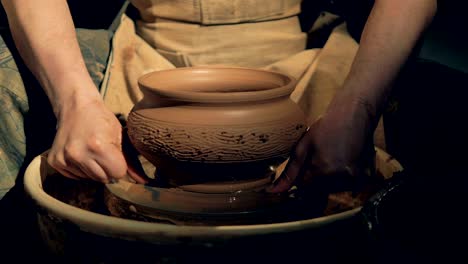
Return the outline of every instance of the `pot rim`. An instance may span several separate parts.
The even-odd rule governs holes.
[[[164,98],[169,98],[176,101],[206,103],[239,103],[268,100],[288,96],[293,92],[297,82],[295,78],[287,74],[274,71],[250,68],[242,67],[218,66],[196,66],[192,67],[184,67],[166,70],[154,71],[142,75],[138,80],[138,84],[143,93],[153,92]],[[238,73],[245,74],[250,74],[251,77],[261,74],[266,77],[270,76],[270,81],[277,86],[269,89],[252,91],[238,92],[204,92],[181,90],[169,89],[163,86],[165,85],[157,86],[148,83],[148,79],[159,75],[163,76],[166,74],[176,72],[188,72],[204,74],[218,74],[219,71],[231,71],[232,74]],[[186,83],[187,79],[183,76],[190,77],[182,74],[176,79],[182,83]]]

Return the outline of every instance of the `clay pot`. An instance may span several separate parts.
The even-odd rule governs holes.
[[[211,67],[194,67],[152,72],[139,78],[139,85],[145,97],[132,109],[128,119],[128,132],[130,140],[137,150],[157,168],[157,175],[163,178],[167,177],[172,185],[178,186],[214,182],[239,181],[265,178],[273,175],[276,167],[287,159],[293,146],[306,130],[305,117],[302,111],[289,97],[297,82],[291,77],[275,72],[243,68]]]

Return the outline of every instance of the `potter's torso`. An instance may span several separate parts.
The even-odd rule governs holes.
[[[222,24],[271,20],[295,15],[300,12],[300,6],[301,0],[129,0],[139,10],[143,20],[148,21],[154,21],[158,18],[163,18],[207,25],[214,24]]]
[[[148,43],[177,67],[202,65],[207,64],[222,64],[252,67],[261,67],[295,54],[305,49],[306,37],[301,29],[298,17],[302,0],[140,0],[129,1],[138,9],[141,17],[137,22],[137,32]]]

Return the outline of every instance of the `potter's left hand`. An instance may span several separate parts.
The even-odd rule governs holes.
[[[122,178],[126,175],[127,165],[121,150],[121,126],[119,122],[112,112],[108,110],[100,98],[75,96],[64,105],[58,113],[58,129],[51,149],[48,156],[48,160],[49,164],[62,174],[70,178],[79,179],[79,178],[90,179],[106,183],[114,179]]]
[[[331,107],[324,116],[313,124],[300,140],[296,146],[284,171],[269,191],[274,192],[285,192],[295,185],[299,189],[326,194],[341,191],[348,190],[354,186],[357,177],[368,164],[373,151],[372,138],[373,127],[370,121],[372,119],[363,103],[357,101],[336,107]]]
[[[83,100],[76,99],[70,102],[60,111],[58,127],[57,133],[52,147],[48,156],[48,160],[49,164],[62,174],[67,177],[75,179],[91,179],[105,183],[111,182],[117,179],[122,179],[128,176],[134,181],[138,183],[146,183],[147,179],[144,175],[143,170],[138,162],[137,153],[132,146],[125,131],[122,131],[122,126],[112,112],[108,110],[100,98],[92,99],[87,98]]]

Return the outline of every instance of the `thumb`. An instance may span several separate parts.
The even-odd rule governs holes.
[[[306,159],[310,154],[309,152],[310,140],[306,133],[299,141],[297,145],[295,146],[288,163],[283,171],[279,177],[274,183],[274,184],[266,189],[267,192],[276,193],[285,192],[289,190],[294,184],[301,175],[304,167],[304,163]]]

